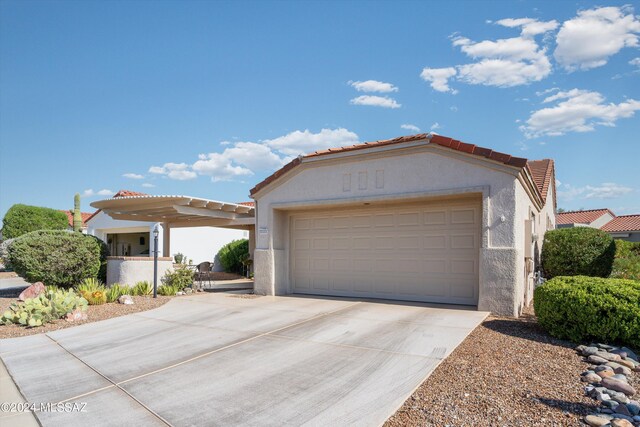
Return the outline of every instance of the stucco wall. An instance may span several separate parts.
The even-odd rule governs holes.
[[[116,283],[123,285],[133,286],[136,282],[143,281],[147,281],[153,284],[154,265],[153,258],[143,257],[109,257],[107,260],[107,286]],[[173,268],[172,258],[162,257],[158,261],[158,287],[161,283],[160,280],[168,270]]]
[[[516,209],[516,169],[496,164],[486,168],[486,162],[441,148],[421,145],[405,150],[394,150],[313,162],[304,163],[271,186],[256,195],[258,206],[256,222],[255,291],[262,294],[285,294],[290,292],[288,273],[289,245],[288,214],[293,210],[316,206],[328,207],[353,203],[361,204],[363,200],[382,200],[432,196],[469,191],[484,192],[483,203],[484,213],[482,235],[483,242],[480,259],[480,284],[478,308],[508,315],[518,315],[518,298],[515,293],[523,291],[524,275],[518,273],[524,269],[524,261],[520,261],[518,244],[522,242],[522,237],[516,236],[516,224],[521,225]]]

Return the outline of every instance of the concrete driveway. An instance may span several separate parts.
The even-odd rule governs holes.
[[[44,334],[0,341],[0,357],[27,402],[37,403],[56,402],[78,403],[75,408],[84,412],[45,411],[35,412],[43,426],[169,425],[180,426],[211,425],[379,425],[391,416],[442,360],[486,317],[487,313],[453,307],[309,297],[258,297],[219,293],[176,298],[158,309]],[[0,423],[3,427],[23,421],[22,417],[0,412]]]

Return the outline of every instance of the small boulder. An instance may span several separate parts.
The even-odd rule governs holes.
[[[612,370],[602,370],[596,373],[596,374],[602,378],[611,377],[615,376],[614,375],[614,371]]]
[[[614,379],[622,381],[626,383],[628,383],[628,379],[627,378],[624,374],[616,374],[610,377],[613,379]]]
[[[121,304],[129,305],[133,305],[134,303],[134,302],[131,296],[127,295],[122,295],[118,298],[118,302]]]
[[[65,318],[66,321],[71,322],[83,321],[87,319],[87,315],[85,311],[84,311],[79,308],[75,308],[72,312],[68,313],[67,314]]]
[[[630,349],[626,347],[623,347],[619,349],[627,353],[626,359],[627,358],[629,358],[635,360],[637,363],[639,360],[638,355],[635,353]]]
[[[599,351],[594,355],[609,361],[618,362],[618,364],[621,359],[619,355],[607,352],[608,351]]]
[[[591,355],[595,355],[599,350],[597,347],[593,346],[588,346],[590,347],[583,347],[581,350],[583,356],[587,357]]]
[[[613,408],[616,413],[621,414],[626,416],[630,416],[632,415],[625,404],[619,404],[614,408]]]
[[[621,360],[613,361],[619,364],[628,367],[629,369],[633,369],[637,366],[636,365],[632,359],[619,359]]]
[[[596,427],[602,427],[610,423],[610,421],[609,420],[599,416],[595,415],[588,415],[585,417],[585,421],[589,426]]]
[[[616,374],[618,374],[631,375],[631,369],[618,363],[614,362],[607,362],[606,365],[612,368]]]
[[[601,382],[602,378],[598,375],[592,372],[589,372],[581,377],[581,381],[590,383],[591,384],[596,384]]]
[[[625,419],[619,418],[613,419],[610,423],[612,427],[634,427],[633,424]]]
[[[620,392],[624,393],[628,396],[632,396],[636,394],[636,390],[630,385],[622,381],[610,378],[605,378],[601,380],[601,385],[609,389]]]
[[[640,415],[640,404],[639,402],[634,400],[630,400],[627,404],[627,408],[631,414],[631,415],[636,416]]]
[[[36,282],[22,291],[17,299],[20,301],[25,301],[26,299],[35,298],[46,291],[45,285],[41,282]]]
[[[604,364],[608,362],[608,360],[596,355],[589,355],[587,359],[588,362],[596,364]]]

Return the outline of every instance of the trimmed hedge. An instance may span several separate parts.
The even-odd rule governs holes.
[[[608,277],[611,273],[616,250],[615,242],[608,233],[594,228],[586,227],[575,227],[548,231],[545,236],[541,254],[541,260],[542,268],[547,279],[557,276],[576,276],[581,275],[599,277]]]
[[[48,208],[18,204],[14,204],[7,212],[4,217],[3,222],[2,234],[4,239],[15,238],[36,230],[66,230],[69,226],[67,215],[63,212]]]
[[[234,240],[221,248],[217,255],[225,272],[232,273],[242,273],[243,269],[242,261],[246,259],[249,255],[249,241],[245,238],[240,240]]]
[[[622,279],[612,279],[578,276],[557,277],[536,288],[534,295],[534,308],[540,325],[552,335],[559,338],[568,339],[577,343],[582,343],[591,341],[616,342],[640,349],[640,282]]]
[[[40,281],[49,286],[70,287],[88,278],[96,278],[99,272],[101,264],[100,260],[101,248],[94,237],[68,231],[59,231],[41,230],[29,233],[14,241],[9,248],[9,259],[15,272],[30,282]]]

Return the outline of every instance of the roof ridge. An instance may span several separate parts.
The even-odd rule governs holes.
[[[558,214],[563,214],[576,213],[585,212],[604,211],[609,211],[611,212],[609,208],[599,208],[595,209],[589,209],[570,211],[558,212]]]

